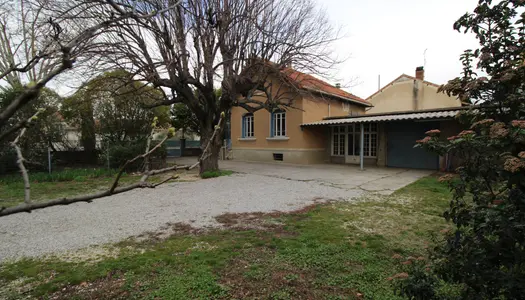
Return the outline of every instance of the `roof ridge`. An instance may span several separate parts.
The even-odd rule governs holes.
[[[379,90],[375,92],[371,95],[365,99],[365,100],[369,102],[369,99],[373,97],[384,90],[386,88],[394,83],[398,80],[403,77],[408,77],[409,79],[416,80],[417,78],[413,76],[409,75],[405,73],[403,73],[397,77],[393,80],[379,89]],[[423,80],[424,83],[438,88],[442,86],[435,83],[429,81]]]

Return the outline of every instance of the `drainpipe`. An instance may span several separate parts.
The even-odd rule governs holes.
[[[331,117],[331,105],[329,101],[328,106],[328,117]]]
[[[364,170],[364,123],[360,123],[360,128],[361,132],[360,137],[360,169],[363,170]]]

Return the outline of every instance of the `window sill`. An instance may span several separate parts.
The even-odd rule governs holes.
[[[256,138],[254,137],[249,137],[245,138],[238,138],[238,141],[256,141]]]
[[[286,136],[281,136],[283,137],[267,137],[266,140],[271,141],[286,141],[290,139],[290,138]]]

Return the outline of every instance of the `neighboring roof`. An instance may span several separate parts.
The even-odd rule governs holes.
[[[339,125],[355,123],[372,122],[382,122],[389,121],[410,120],[437,119],[449,119],[455,117],[459,112],[468,109],[466,108],[447,108],[445,109],[415,111],[396,112],[380,114],[372,114],[359,116],[326,118],[323,120],[310,123],[301,124],[301,126],[309,126],[332,125]]]
[[[401,75],[389,83],[384,86],[373,94],[366,98],[366,101],[370,101],[368,100],[384,90],[386,88],[391,85],[392,85],[401,79],[404,78],[411,80],[416,80],[416,77],[411,76],[406,74],[403,74]],[[427,81],[423,80],[423,83],[438,88],[440,87],[440,85]]]
[[[282,72],[290,78],[299,88],[329,96],[337,98],[344,101],[348,101],[354,103],[367,106],[373,106],[372,104],[365,100],[353,94],[347,92],[330,84],[311,75],[306,74],[290,68],[285,68]]]

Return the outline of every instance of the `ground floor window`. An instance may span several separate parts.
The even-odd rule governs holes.
[[[275,112],[271,114],[271,136],[274,137],[285,137],[286,135],[286,114],[285,112],[280,110]]]
[[[366,157],[377,157],[377,123],[364,123],[364,140],[363,147],[364,151],[363,156]],[[348,155],[353,156],[359,156],[361,147],[360,142],[360,124],[353,124],[348,126]]]
[[[332,155],[335,156],[344,156],[345,154],[345,142],[346,126],[336,126],[332,128]]]
[[[254,117],[252,113],[246,113],[242,118],[242,138],[253,138],[254,136]]]

